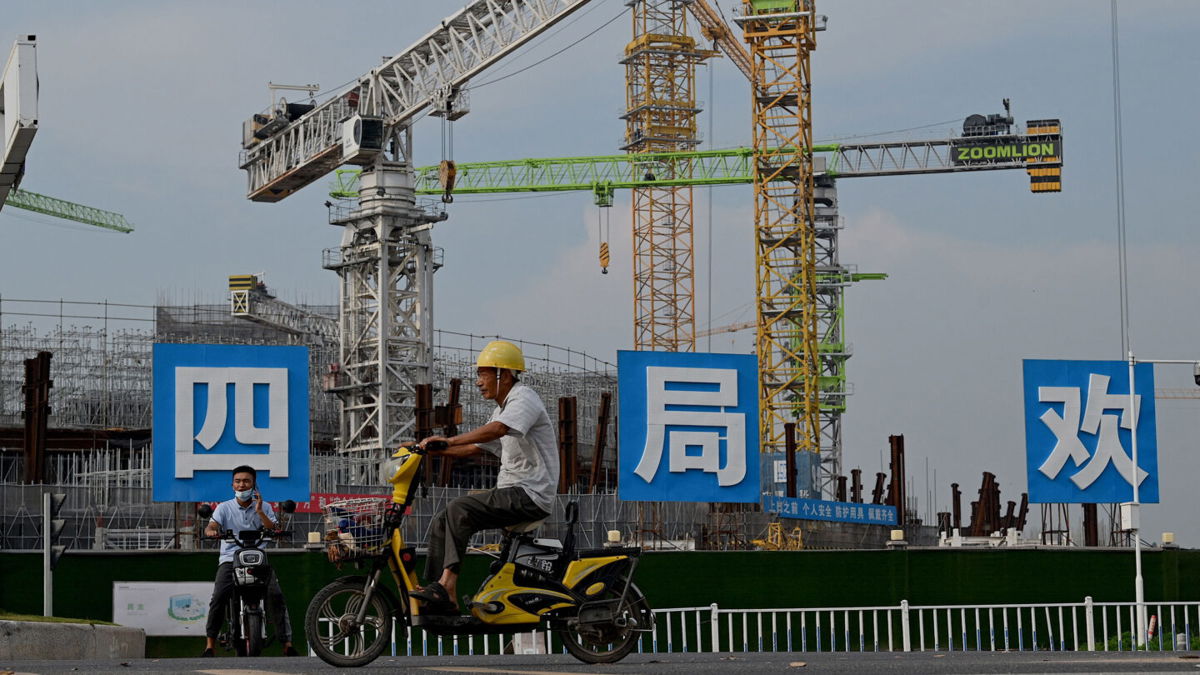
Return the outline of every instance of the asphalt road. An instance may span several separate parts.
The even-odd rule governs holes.
[[[734,670],[739,674],[792,672],[918,674],[983,673],[1156,673],[1200,671],[1200,654],[1192,653],[971,653],[919,653],[791,653],[632,655],[616,665],[586,665],[564,655],[531,656],[384,657],[357,671],[339,671],[312,657],[288,658],[147,659],[124,661],[0,661],[0,675],[23,673],[86,673],[93,675],[116,673],[198,673],[210,675],[259,675],[346,672],[380,672],[491,674],[501,675],[666,673],[684,675],[727,675]]]

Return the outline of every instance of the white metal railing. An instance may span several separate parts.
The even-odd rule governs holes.
[[[716,605],[655,610],[655,629],[642,635],[636,651],[642,653],[699,652],[865,652],[896,651],[1130,651],[1134,649],[1135,602],[1096,603],[1089,597],[1078,603],[947,605],[914,606],[905,601],[893,606],[815,608],[723,609]],[[399,630],[393,635],[392,655],[462,655],[514,653],[564,653],[558,636],[541,631],[515,636],[435,636],[415,628],[406,635]],[[1157,626],[1145,645],[1151,651],[1200,651],[1200,602],[1146,602],[1147,612]]]
[[[1135,604],[1131,602],[1096,603],[1089,597],[1078,603],[1057,603],[913,606],[904,600],[897,606],[776,609],[720,609],[716,604],[704,609],[658,610],[654,638],[666,631],[668,644],[662,651],[694,651],[671,642],[674,615],[695,611],[697,628],[707,622],[709,634],[703,642],[692,640],[703,651],[734,652],[769,651],[844,651],[1129,651],[1134,649]],[[1147,602],[1147,614],[1154,617],[1155,629],[1146,642],[1149,650],[1186,651],[1200,650],[1200,602]]]

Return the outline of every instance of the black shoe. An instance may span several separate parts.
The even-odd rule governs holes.
[[[292,646],[286,646],[284,652],[284,656],[291,657],[299,656],[298,651]]]
[[[445,588],[438,582],[434,581],[421,588],[414,589],[410,594],[413,597],[428,603],[447,603],[451,602],[449,594]]]
[[[215,657],[214,648],[206,647],[202,652],[200,656],[203,657]]]

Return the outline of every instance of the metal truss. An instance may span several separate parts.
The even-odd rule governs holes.
[[[698,143],[696,118],[695,66],[713,54],[696,48],[695,40],[688,36],[684,4],[674,0],[640,0],[633,4],[632,20],[633,35],[621,61],[626,70],[626,111],[622,116],[628,126],[622,148],[633,155],[694,149]],[[634,346],[635,350],[694,351],[695,342],[694,301],[693,195],[691,185],[659,185],[634,188],[632,194]],[[637,167],[646,176],[686,180],[692,176],[691,163],[676,157]]]
[[[387,131],[403,126],[441,94],[454,89],[586,4],[587,0],[477,0],[447,19],[422,39],[360,78],[350,91],[321,103],[292,122],[285,111],[269,111],[269,115],[289,121],[280,131],[242,151],[240,166],[248,172],[248,197],[255,201],[278,201],[327,174],[344,162],[342,155],[342,122],[355,115],[382,119]]]
[[[133,226],[120,214],[91,207],[15,188],[8,196],[6,205],[116,231],[128,234],[134,230]]]
[[[341,399],[340,450],[379,457],[414,434],[415,385],[430,382],[433,355],[432,299],[433,251],[429,232],[433,219],[415,205],[410,172],[406,164],[385,163],[362,175],[363,188],[357,209],[331,222],[344,226],[343,243],[336,255],[326,255],[325,266],[341,276],[340,365],[331,388]]]
[[[551,158],[542,158],[458,163],[454,194],[493,194],[519,192],[588,191],[610,195],[614,190],[656,186],[749,184],[753,182],[754,148],[742,147],[730,149]],[[1030,163],[1012,160],[970,165],[954,165],[949,148],[961,139],[954,136],[922,141],[855,144],[819,144],[812,147],[813,154],[824,161],[814,164],[815,173],[840,179],[875,176],[948,173],[966,171],[1029,169]],[[440,195],[445,191],[439,184],[438,165],[415,168],[415,192],[421,195]],[[359,170],[339,170],[329,195],[342,198],[359,196]],[[684,162],[688,163],[691,176],[672,176],[665,168]],[[988,137],[998,143],[1036,141],[1036,136]]]
[[[820,452],[818,383],[819,365],[816,289],[816,255],[813,192],[814,173],[812,147],[809,53],[815,46],[816,18],[811,0],[798,0],[790,11],[779,12],[776,3],[760,3],[749,0],[743,4],[744,17],[739,17],[752,57],[753,131],[755,162],[756,291],[758,315],[758,351],[760,379],[760,446],[765,453],[785,451],[785,424],[796,424],[798,451]]]
[[[335,318],[284,302],[257,289],[231,289],[231,316],[245,319],[273,329],[296,336],[297,340],[302,344],[318,341],[334,344],[338,343],[338,323]]]
[[[974,143],[985,142],[991,145],[1010,145],[1025,146],[1029,144],[1046,142],[1042,136],[1013,135],[990,135],[985,137],[967,138],[954,137],[934,140],[894,142],[835,146],[827,167],[828,175],[840,177],[855,176],[859,177],[1011,169],[1024,169],[1037,162],[1038,157],[1001,157],[978,163],[964,163],[955,160],[955,149]]]

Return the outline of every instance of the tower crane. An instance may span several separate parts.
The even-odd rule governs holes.
[[[340,247],[323,252],[323,265],[340,276],[339,351],[342,381],[335,386],[341,402],[339,445],[343,452],[380,455],[413,433],[415,385],[430,382],[432,363],[432,277],[435,266],[430,232],[433,223],[446,219],[444,211],[419,207],[414,194],[411,154],[412,125],[419,113],[427,108],[451,121],[469,111],[463,84],[586,4],[589,0],[474,0],[405,50],[357,79],[350,89],[319,104],[282,103],[245,121],[239,167],[247,172],[249,200],[278,202],[344,164],[362,165],[362,189],[355,209],[330,212],[330,222],[344,228]]]
[[[0,209],[7,205],[43,214],[126,233],[134,230],[122,215],[19,189],[25,170],[27,154],[38,131],[38,83],[36,61],[36,35],[27,35],[15,41],[0,77]]]
[[[1025,170],[1032,193],[1061,191],[1062,136],[1058,120],[1031,120],[1015,131],[1008,113],[965,117],[961,132],[936,138],[871,143],[814,145],[811,150],[816,174],[815,242],[819,244],[815,278],[820,374],[818,381],[821,461],[816,483],[823,491],[840,472],[842,449],[841,418],[848,394],[845,366],[850,354],[844,328],[844,289],[858,281],[884,278],[882,274],[857,272],[840,263],[837,179],[1008,170]],[[482,162],[458,162],[455,195],[569,191],[592,192],[597,205],[611,205],[616,190],[684,185],[752,184],[755,177],[754,148],[743,147],[730,149],[563,158],[541,158]],[[358,170],[341,170],[329,193],[336,198],[357,198],[361,189]],[[442,193],[438,165],[415,169],[415,193],[431,195]],[[689,177],[657,170],[660,165],[688,165]],[[758,321],[737,328],[757,327]]]
[[[686,181],[692,176],[688,162],[669,159],[656,161],[653,169],[646,167],[646,175],[682,179],[682,184],[651,184],[631,189],[633,259],[634,348],[640,350],[693,351],[695,343],[694,300],[693,189]],[[676,0],[635,0],[632,4],[633,35],[621,61],[626,70],[626,133],[622,149],[634,155],[692,150],[699,144],[696,117],[700,111],[695,96],[695,67],[717,52],[697,48],[695,40],[688,35],[685,4]]]

